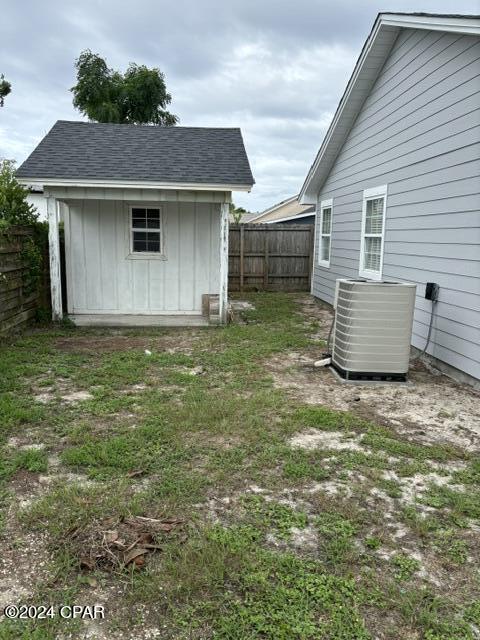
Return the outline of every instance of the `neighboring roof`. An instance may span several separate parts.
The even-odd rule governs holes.
[[[297,215],[305,212],[306,206],[299,203],[297,194],[276,204],[255,215],[256,216],[249,221],[257,223],[269,222],[272,220],[280,219],[290,215]]]
[[[240,221],[241,224],[245,224],[249,223],[252,219],[256,217],[256,213],[248,212],[243,214],[242,215]],[[231,221],[233,221],[233,216],[231,216]]]
[[[24,179],[45,180],[51,184],[52,180],[71,181],[93,181],[175,183],[225,185],[249,188],[254,184],[240,129],[230,128],[173,127],[58,121],[17,171],[17,177]]]
[[[345,141],[391,50],[400,30],[406,28],[435,30],[474,35],[480,35],[480,16],[474,15],[384,12],[379,13],[370,34],[363,47],[353,72],[338,106],[336,112],[318,153],[308,173],[299,195],[299,201],[304,204],[313,204],[327,177]]]
[[[295,202],[297,200],[298,194],[287,199],[281,201],[277,203],[257,214],[256,215],[253,219],[255,220],[273,211],[278,208],[283,206],[287,204]]]
[[[281,218],[277,218],[272,220],[266,221],[265,224],[272,224],[285,222],[298,219],[302,219],[302,218],[315,216],[316,212],[316,206],[311,206],[306,209],[304,213],[294,215]]]

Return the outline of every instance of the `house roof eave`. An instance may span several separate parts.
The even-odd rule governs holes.
[[[468,16],[433,14],[379,13],[364,45],[325,137],[300,191],[299,200],[300,204],[315,204],[317,196],[331,169],[335,160],[350,132],[356,118],[362,107],[388,56],[399,33],[402,28],[411,28],[446,31],[480,35],[480,16]]]

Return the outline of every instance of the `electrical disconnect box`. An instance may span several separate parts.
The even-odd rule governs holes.
[[[439,285],[436,283],[431,282],[427,282],[426,284],[425,293],[425,299],[432,300],[430,301],[435,301],[438,299]]]

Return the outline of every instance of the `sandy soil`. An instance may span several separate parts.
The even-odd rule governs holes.
[[[164,335],[153,336],[123,335],[117,330],[111,328],[105,336],[78,336],[74,334],[70,337],[58,338],[54,343],[56,348],[62,351],[80,354],[92,354],[145,349],[170,353],[183,353],[187,355],[192,352],[192,346],[202,338],[202,329],[183,329],[175,334],[171,332]]]
[[[284,390],[293,397],[310,404],[321,404],[336,410],[350,411],[368,419],[394,427],[397,431],[416,441],[423,443],[447,443],[472,451],[480,451],[480,393],[467,385],[460,384],[419,362],[412,364],[408,384],[391,383],[379,384],[347,384],[340,381],[329,368],[317,369],[313,365],[325,348],[322,341],[318,345],[308,350],[275,356],[266,363],[273,377],[275,386]],[[332,317],[329,309],[309,296],[299,299],[300,312],[304,317],[318,322],[319,328],[313,339],[325,340],[328,335]]]

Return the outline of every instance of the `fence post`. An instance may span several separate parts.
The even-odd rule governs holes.
[[[308,290],[311,292],[312,279],[313,275],[314,264],[315,244],[315,223],[310,229],[310,238],[309,247],[310,255],[308,261],[309,266],[308,283]]]
[[[240,292],[243,292],[244,284],[244,225],[240,224],[240,267],[239,282],[239,286]]]
[[[267,227],[264,231],[265,239],[264,252],[265,250],[264,261],[264,289],[267,290],[269,281],[269,253],[268,238],[268,234],[269,228]]]

